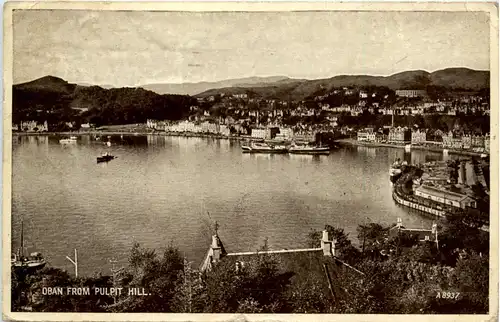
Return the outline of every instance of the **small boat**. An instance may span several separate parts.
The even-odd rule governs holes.
[[[294,154],[329,154],[330,152],[330,148],[328,147],[314,146],[302,145],[292,144],[292,145],[288,150],[289,153]]]
[[[60,138],[59,143],[63,144],[67,144],[76,143],[77,141],[77,137],[73,136],[69,137],[71,138],[61,139]]]
[[[116,157],[107,153],[104,153],[102,156],[98,157],[97,158],[97,163],[106,162],[108,162],[112,160]]]
[[[242,152],[247,153],[279,153],[283,154],[288,152],[286,146],[280,145],[272,145],[265,143],[257,142],[253,142],[249,144],[242,145]]]
[[[20,271],[32,271],[43,268],[46,264],[46,261],[40,252],[33,252],[28,256],[24,256],[24,241],[23,226],[23,222],[21,222],[21,246],[17,254],[13,254],[11,258],[11,266],[13,270]]]

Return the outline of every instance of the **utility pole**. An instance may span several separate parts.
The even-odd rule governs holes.
[[[75,277],[78,277],[78,265],[77,250],[75,249],[74,251],[75,255],[74,260],[71,258],[67,256],[66,255],[66,259],[67,259],[74,265],[75,269]]]

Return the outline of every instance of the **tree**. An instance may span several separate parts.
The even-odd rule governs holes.
[[[21,311],[27,309],[39,312],[105,312],[107,308],[112,302],[112,298],[106,295],[95,294],[95,288],[108,288],[112,286],[110,277],[98,275],[93,277],[89,277],[73,278],[65,271],[55,268],[48,267],[36,272],[13,272],[12,277],[12,311]],[[89,290],[88,294],[80,295],[67,291],[74,288],[85,289]],[[50,289],[61,289],[62,294],[44,294],[43,291]]]
[[[489,233],[481,230],[480,228],[483,224],[482,220],[466,212],[461,213],[449,214],[448,213],[444,222],[445,225],[443,231],[439,234],[440,244],[440,249],[442,256],[442,263],[452,266],[455,266],[461,250],[466,250],[475,252],[484,256],[488,256],[489,252]]]
[[[183,266],[183,270],[176,286],[176,292],[174,296],[172,306],[173,312],[186,313],[199,313],[204,312],[208,300],[206,290],[200,272],[191,268],[191,263],[184,259]]]
[[[144,288],[145,292],[150,295],[142,296],[124,294],[118,299],[118,303],[113,308],[114,311],[121,312],[173,312],[174,295],[176,294],[176,287],[180,282],[181,273],[184,269],[183,260],[177,249],[171,246],[166,248],[161,258],[159,258],[154,250],[146,249],[136,243],[132,248],[129,259],[129,266],[122,279],[122,287],[126,288]]]
[[[362,249],[362,255],[366,255],[371,257],[372,259],[376,257],[380,257],[382,250],[386,248],[385,244],[387,237],[387,233],[388,227],[383,227],[382,225],[374,223],[370,223],[366,225],[359,225],[357,229],[358,235],[358,239]]]

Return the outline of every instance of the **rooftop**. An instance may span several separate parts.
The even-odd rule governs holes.
[[[437,188],[425,185],[422,185],[415,190],[423,193],[430,194],[434,196],[459,202],[462,201],[467,198],[471,198],[466,195],[457,193],[447,190]]]
[[[354,274],[358,277],[364,275],[362,272],[335,257],[335,241],[329,239],[327,231],[323,231],[320,248],[287,249],[279,250],[268,250],[249,252],[228,253],[225,251],[221,241],[217,235],[212,236],[212,243],[209,249],[206,257],[201,267],[201,271],[211,270],[214,265],[224,264],[225,267],[232,267],[236,270],[254,265],[258,263],[267,256],[277,265],[278,272],[290,277],[291,286],[301,289],[301,285],[308,285],[314,283],[323,289],[325,294],[329,294],[332,298],[338,298],[346,296],[337,281],[347,274]]]

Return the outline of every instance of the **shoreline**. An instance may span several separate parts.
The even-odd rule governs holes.
[[[135,136],[141,136],[152,135],[156,136],[189,137],[198,137],[219,139],[236,140],[236,141],[243,140],[261,140],[258,138],[253,138],[249,136],[229,136],[217,134],[194,133],[188,132],[184,132],[180,133],[176,132],[141,132],[119,131],[80,131],[76,132],[12,132],[12,136],[77,136],[92,135],[101,136],[112,135]]]
[[[340,144],[345,144],[354,146],[375,147],[381,147],[394,148],[405,149],[405,145],[400,145],[384,143],[380,143],[360,142],[354,139],[341,139],[337,141]],[[444,153],[444,149],[440,147],[432,147],[417,145],[411,145],[411,150],[415,149],[416,150],[420,150],[439,153]],[[463,155],[472,156],[480,156],[484,154],[490,155],[487,153],[482,153],[470,151],[463,151],[459,150],[447,149],[449,154]]]
[[[51,135],[56,136],[72,136],[95,135],[113,135],[136,136],[147,135],[181,137],[196,137],[220,139],[239,141],[244,140],[250,140],[259,141],[263,139],[246,136],[238,136],[215,134],[184,132],[142,132],[120,131],[103,131],[93,130],[95,131],[59,132],[12,132],[12,136],[47,136]],[[400,145],[384,143],[360,142],[354,139],[340,139],[335,142],[340,145],[345,145],[371,147],[381,147],[390,148],[405,149],[405,145]],[[438,153],[444,153],[443,148],[439,147],[435,147],[415,145],[411,145],[411,149],[420,150]],[[464,155],[469,156],[480,156],[487,153],[481,153],[477,152],[448,149],[448,154]]]

